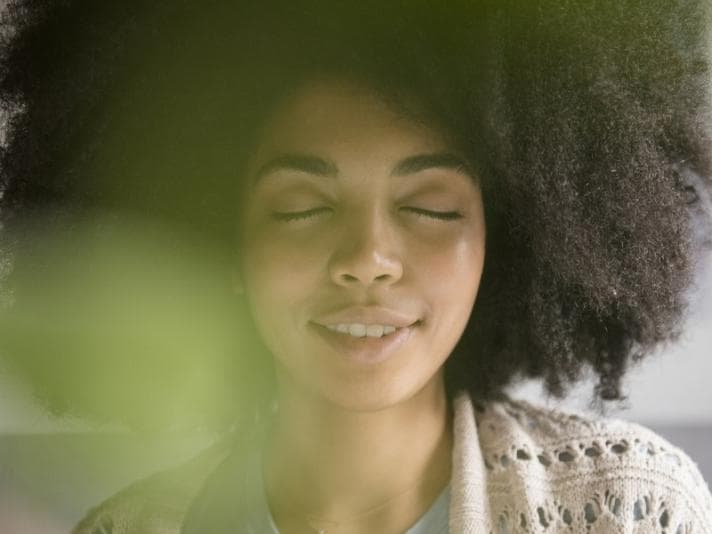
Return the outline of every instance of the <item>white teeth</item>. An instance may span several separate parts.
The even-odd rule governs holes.
[[[366,325],[360,324],[351,324],[348,331],[351,336],[358,337],[365,337],[367,329]]]
[[[382,337],[384,333],[384,327],[380,325],[369,325],[366,329],[366,335],[369,337]]]
[[[395,332],[397,328],[391,325],[368,325],[357,323],[349,324],[326,325],[326,328],[332,331],[350,335],[354,337],[371,337],[378,338]]]

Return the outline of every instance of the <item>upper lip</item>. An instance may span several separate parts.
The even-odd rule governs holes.
[[[418,318],[413,315],[381,307],[352,307],[344,308],[334,312],[321,315],[312,321],[322,326],[328,326],[342,324],[389,325],[398,328],[407,327],[412,325],[418,321]]]

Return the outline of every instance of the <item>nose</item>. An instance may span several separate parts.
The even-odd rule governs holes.
[[[330,258],[329,266],[330,276],[333,282],[344,287],[362,287],[367,288],[375,284],[381,284],[385,285],[395,283],[403,277],[403,263],[398,248],[397,237],[394,229],[390,228],[383,216],[373,215],[369,217],[351,221],[346,230],[340,237],[339,245]]]

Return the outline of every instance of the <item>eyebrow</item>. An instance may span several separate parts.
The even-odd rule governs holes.
[[[402,176],[415,173],[434,168],[442,168],[456,171],[474,176],[464,159],[452,153],[434,153],[432,154],[422,154],[413,156],[406,158],[398,163],[390,174],[393,176]]]
[[[286,154],[275,157],[264,164],[255,172],[253,185],[258,183],[261,179],[270,174],[283,170],[301,172],[317,176],[333,178],[338,176],[338,168],[334,162],[319,157],[306,154]],[[425,170],[437,168],[453,170],[474,177],[476,176],[464,159],[454,154],[442,152],[443,153],[421,154],[408,157],[398,162],[390,173],[391,176],[403,176],[420,172]]]
[[[254,181],[255,184],[265,176],[272,173],[283,170],[302,172],[318,176],[329,177],[336,177],[338,174],[338,167],[332,162],[318,157],[305,154],[285,154],[269,160],[256,171]]]

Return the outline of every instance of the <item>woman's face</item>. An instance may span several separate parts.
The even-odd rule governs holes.
[[[478,290],[485,252],[485,226],[481,191],[461,156],[437,129],[425,127],[393,111],[377,94],[364,86],[338,81],[321,81],[304,86],[276,108],[249,163],[241,213],[241,251],[239,274],[258,331],[275,359],[279,388],[289,388],[353,410],[376,410],[405,400],[427,386],[442,386],[442,366],[464,330]]]

